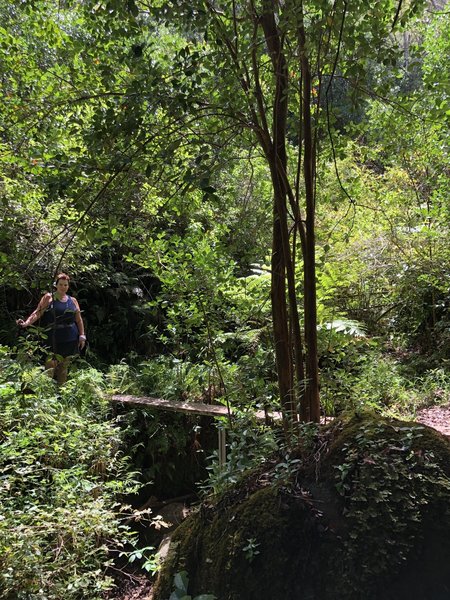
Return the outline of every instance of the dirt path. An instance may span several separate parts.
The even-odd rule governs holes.
[[[450,437],[450,404],[445,406],[434,406],[429,408],[421,409],[418,413],[416,419],[419,422],[434,428],[443,434]]]

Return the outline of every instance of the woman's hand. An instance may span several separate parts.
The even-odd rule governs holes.
[[[18,319],[17,321],[16,319],[16,324],[20,327],[22,328],[26,328],[27,327],[27,323],[22,319]]]
[[[79,335],[79,339],[78,343],[80,350],[82,350],[86,344],[86,336],[84,335]]]

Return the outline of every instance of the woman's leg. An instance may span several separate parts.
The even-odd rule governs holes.
[[[68,342],[61,342],[57,344],[55,354],[53,358],[56,360],[53,377],[57,382],[59,386],[61,386],[66,383],[68,374],[68,368],[72,358],[78,354],[78,339]]]
[[[54,378],[55,378],[55,370],[57,366],[58,362],[57,361],[53,356],[52,358],[48,358],[45,363],[45,372],[49,377]]]
[[[54,377],[59,385],[62,385],[67,382],[68,368],[70,361],[70,357],[68,356],[60,359],[57,363],[54,372]]]

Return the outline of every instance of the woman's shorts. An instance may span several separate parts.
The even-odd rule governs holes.
[[[49,354],[50,353],[64,357],[74,356],[79,354],[78,340],[67,342],[62,342],[56,343],[54,348],[48,347]]]

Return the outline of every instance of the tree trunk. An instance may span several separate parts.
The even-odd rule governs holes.
[[[271,294],[273,327],[275,352],[279,390],[285,424],[285,430],[289,430],[294,410],[293,385],[292,356],[290,350],[291,346],[288,325],[288,317],[286,301],[286,291],[285,264],[282,237],[282,221],[278,213],[279,199],[274,198],[273,239],[271,265]]]
[[[302,420],[320,422],[319,378],[317,350],[317,317],[316,294],[315,253],[315,196],[314,189],[315,155],[311,119],[311,78],[304,26],[301,21],[299,32],[301,58],[303,119],[304,137],[304,154],[303,171],[306,201],[306,240],[304,252],[304,300],[305,322],[306,368],[306,400],[301,415]]]
[[[271,3],[266,1],[265,11],[261,18],[261,22],[272,63],[275,82],[275,94],[273,108],[272,144],[271,152],[266,156],[269,162],[274,193],[274,211],[272,261],[272,309],[274,324],[274,334],[279,384],[284,413],[291,423],[297,419],[294,378],[298,370],[295,363],[295,357],[302,356],[300,330],[295,292],[295,277],[289,239],[287,211],[287,192],[285,182],[285,174],[287,170],[286,136],[288,101],[288,74],[286,58],[283,53],[282,42]],[[289,377],[289,389],[285,388]],[[286,286],[289,292],[286,298]],[[285,323],[279,323],[282,317]],[[289,302],[289,312],[287,307]]]

